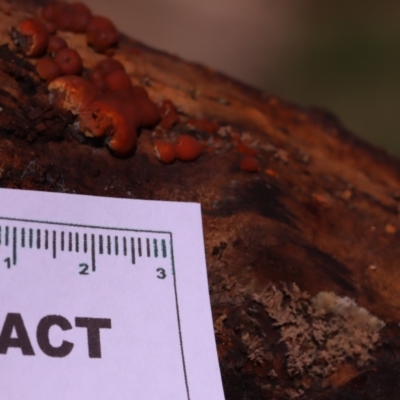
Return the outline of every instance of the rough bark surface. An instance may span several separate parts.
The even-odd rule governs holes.
[[[10,29],[16,22],[35,10],[38,4],[0,1],[0,187],[130,198],[201,202],[212,307],[222,376],[227,400],[258,399],[387,399],[400,398],[399,370],[400,270],[397,265],[400,255],[399,237],[400,163],[390,156],[352,136],[335,117],[323,111],[302,108],[243,85],[202,66],[191,64],[124,37],[114,56],[123,62],[134,83],[144,84],[153,100],[170,99],[179,109],[182,122],[163,134],[171,138],[188,129],[184,118],[203,118],[220,124],[218,133],[211,135],[198,129],[189,133],[209,143],[209,150],[194,162],[163,165],[153,155],[153,140],[161,134],[157,130],[141,132],[135,154],[128,159],[116,159],[103,146],[96,146],[71,133],[72,115],[59,113],[49,105],[46,86],[35,73],[34,63],[16,52],[10,40]],[[297,334],[284,340],[285,326],[295,330],[298,323],[311,332],[318,329],[313,323],[339,323],[330,314],[316,320],[309,309],[300,320],[295,319],[319,292],[332,292],[342,299],[346,296],[387,324],[383,328],[354,341],[356,350],[336,358],[320,351],[330,352],[331,344],[322,344],[312,335],[314,361],[289,369],[291,345],[299,344],[303,353],[310,350]],[[258,173],[247,173],[238,168],[243,155],[233,144],[233,137],[238,138],[256,153],[261,169]],[[81,54],[87,69],[103,57],[86,46],[83,35],[61,33]],[[291,316],[285,323],[273,309],[274,305]],[[358,356],[366,351],[370,357],[364,363]],[[332,340],[337,333],[325,332]]]

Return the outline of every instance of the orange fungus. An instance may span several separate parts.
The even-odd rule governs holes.
[[[87,27],[87,41],[89,45],[99,52],[105,52],[109,48],[117,44],[119,39],[119,34],[115,26],[108,18],[99,16],[94,16],[90,21]]]
[[[186,134],[184,134],[179,136],[175,145],[175,149],[178,159],[182,161],[192,161],[198,158],[204,150],[204,146],[195,138]]]
[[[78,75],[81,73],[83,65],[82,64],[82,60],[78,52],[72,49],[68,48],[62,48],[55,52],[54,59],[61,69],[64,75]]]
[[[49,34],[46,27],[40,20],[30,18],[20,22],[12,31],[12,38],[16,46],[20,48],[23,53],[27,56],[32,57],[40,57],[45,53],[47,46]]]
[[[171,163],[176,159],[176,155],[175,146],[171,143],[161,140],[156,140],[154,147],[154,150],[157,158],[162,162],[167,164]]]
[[[58,36],[54,35],[53,35],[49,37],[47,48],[47,52],[50,53],[54,53],[59,50],[64,48],[68,47],[67,42],[62,38]]]
[[[78,114],[89,104],[93,101],[97,93],[95,86],[87,80],[81,77],[73,75],[62,76],[51,81],[48,86],[50,102],[60,109],[71,111],[74,115]]]
[[[37,61],[36,68],[38,75],[43,79],[47,81],[50,81],[62,75],[62,72],[60,67],[51,57],[45,56]]]

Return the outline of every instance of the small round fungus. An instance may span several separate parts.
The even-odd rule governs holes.
[[[77,33],[82,33],[86,32],[88,26],[92,18],[92,14],[89,8],[82,3],[78,2],[76,3],[72,3],[69,7],[68,11],[70,15],[68,30]]]
[[[119,38],[119,34],[115,26],[107,17],[96,16],[92,18],[87,27],[87,40],[88,44],[92,47],[98,52],[104,52],[112,46],[115,46],[118,42]]]
[[[36,68],[38,74],[42,79],[47,81],[51,81],[58,77],[62,75],[62,72],[60,66],[55,62],[53,58],[46,56],[37,61]]]
[[[156,156],[162,163],[166,163],[167,164],[171,163],[176,160],[176,155],[175,146],[171,143],[161,140],[156,140],[154,146],[154,151]]]
[[[41,19],[42,17],[45,21],[54,22],[59,12],[60,4],[59,2],[51,2],[44,6],[41,10],[40,15]]]
[[[114,91],[131,88],[132,87],[132,83],[130,77],[125,71],[119,70],[111,73],[106,76],[106,80],[107,86],[109,90]]]
[[[53,35],[52,34],[49,38],[47,48],[47,53],[54,53],[59,50],[68,47],[67,43],[64,39],[59,36]]]
[[[175,149],[176,153],[178,159],[182,161],[193,161],[201,155],[204,150],[204,146],[195,138],[186,134],[184,134],[179,136],[175,145]]]
[[[52,2],[43,7],[41,14],[41,17],[45,20],[54,23],[57,29],[64,30],[68,30],[70,18],[71,14],[69,10],[70,5],[64,2]]]
[[[109,57],[107,57],[97,63],[93,69],[94,70],[98,70],[107,75],[113,72],[118,71],[124,71],[125,69],[123,65],[117,60],[113,58]]]
[[[15,44],[26,56],[33,57],[39,57],[43,55],[46,51],[48,42],[49,34],[46,27],[40,20],[30,18],[22,21],[15,27],[12,30],[12,38]]]
[[[140,117],[141,125],[145,127],[153,127],[159,122],[160,118],[159,110],[155,103],[153,103],[150,99],[144,100],[146,99],[138,99],[134,101],[139,112]]]
[[[61,69],[64,75],[79,75],[81,72],[83,67],[82,60],[78,52],[72,49],[68,48],[62,48],[55,52],[54,59]]]
[[[108,88],[107,80],[107,76],[115,72],[120,71],[125,71],[124,66],[118,61],[112,58],[107,57],[96,64],[90,72],[89,74],[89,78],[94,84],[100,92],[105,92]]]

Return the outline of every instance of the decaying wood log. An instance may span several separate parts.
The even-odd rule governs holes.
[[[191,64],[123,36],[113,56],[122,62],[133,83],[143,85],[155,103],[169,98],[179,111],[179,122],[169,129],[158,127],[141,130],[135,153],[126,159],[114,158],[102,144],[94,143],[71,129],[75,116],[50,106],[46,84],[36,74],[35,61],[18,52],[10,36],[11,29],[22,19],[37,12],[39,2],[0,2],[0,187],[144,199],[200,202],[202,207],[210,290],[218,351],[227,400],[307,398],[320,399],[400,399],[399,371],[400,367],[400,270],[397,265],[400,255],[399,237],[400,165],[396,159],[356,138],[345,129],[335,117],[325,111],[302,108],[239,83],[203,66]],[[160,138],[174,142],[181,133],[188,133],[206,145],[207,149],[196,161],[161,164],[154,155],[154,141]],[[84,34],[58,32],[81,54],[85,69],[91,68],[105,56],[88,48]],[[247,172],[240,167],[243,157],[255,158],[257,172]]]

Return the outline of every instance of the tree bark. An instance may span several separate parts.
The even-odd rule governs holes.
[[[49,103],[46,85],[37,76],[33,61],[19,55],[10,39],[10,29],[23,17],[35,12],[39,3],[17,2],[8,3],[0,0],[0,187],[143,199],[200,202],[202,207],[209,281],[219,358],[227,400],[304,398],[323,399],[391,399],[400,397],[399,370],[400,271],[396,264],[400,258],[399,233],[400,163],[385,152],[369,145],[349,133],[334,116],[324,111],[304,108],[246,86],[203,66],[192,64],[124,37],[114,55],[125,67],[134,83],[144,85],[155,102],[168,98],[178,107],[181,122],[167,131],[142,129],[134,156],[124,159],[115,158],[102,146],[94,145],[81,136],[71,133],[72,115],[55,110]],[[355,301],[353,310],[363,307],[386,324],[370,331],[357,342],[350,328],[346,333],[353,348],[336,359],[325,339],[316,340],[317,324],[325,324],[323,334],[334,341],[337,334],[325,329],[336,324],[341,333],[348,328],[346,320],[332,312],[316,318],[314,301],[320,292],[332,292],[331,301],[347,298]],[[166,137],[172,140],[182,132],[189,132],[188,118],[217,122],[221,128],[212,135],[200,126],[189,133],[208,145],[208,151],[194,162],[163,165],[153,155],[154,138]],[[81,53],[85,68],[90,68],[103,57],[88,48],[82,35],[60,33]],[[261,169],[254,173],[245,172],[239,166],[244,153],[255,154]],[[315,360],[294,366],[294,345],[299,344],[301,354],[307,354],[311,341]],[[301,322],[310,339],[298,336],[282,338],[289,328],[296,330]],[[360,354],[368,354],[371,358],[360,362]],[[285,311],[291,317],[284,321],[282,315]]]

